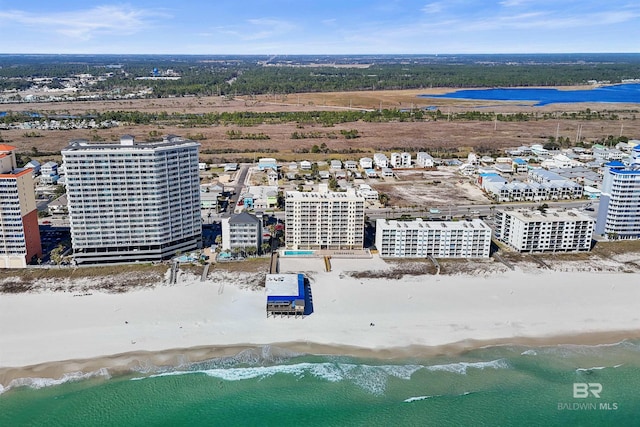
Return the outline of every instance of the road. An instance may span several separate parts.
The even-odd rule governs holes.
[[[380,209],[367,208],[365,213],[370,219],[387,218],[397,218],[403,215],[415,217],[424,217],[428,216],[433,218],[470,216],[474,217],[485,216],[492,216],[495,209],[510,209],[535,208],[545,203],[551,208],[570,208],[581,209],[587,205],[594,209],[593,211],[583,211],[587,214],[593,217],[597,216],[598,202],[582,200],[575,200],[573,201],[557,201],[525,202],[496,204],[468,205],[453,205],[446,208],[440,208],[440,213],[434,214],[428,212],[430,208],[426,206],[419,208],[407,207],[403,208],[397,207],[384,208]],[[276,218],[281,219],[286,218],[284,212],[275,212]]]
[[[545,203],[551,208],[575,208],[580,209],[589,204],[595,211],[585,211],[585,213],[595,216],[597,213],[597,203],[593,203],[585,200],[578,200],[576,201],[556,201],[528,202],[501,204],[463,205],[453,205],[446,208],[439,208],[440,213],[435,214],[429,213],[429,207],[415,208],[411,207],[405,208],[396,207],[379,209],[367,209],[366,214],[371,219],[394,217],[399,217],[403,215],[415,216],[446,217],[477,216],[492,216],[494,209],[510,209],[535,208]]]

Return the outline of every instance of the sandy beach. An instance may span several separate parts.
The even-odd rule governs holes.
[[[73,372],[93,372],[106,367],[111,373],[132,368],[144,369],[145,364],[172,365],[224,355],[231,355],[250,347],[267,345],[292,351],[321,354],[348,354],[387,358],[434,353],[452,353],[494,344],[607,344],[640,337],[640,315],[633,302],[640,298],[637,273],[612,273],[537,271],[495,269],[479,275],[404,276],[401,280],[355,279],[347,273],[354,269],[354,260],[332,259],[333,270],[325,273],[322,260],[294,258],[281,261],[281,272],[305,272],[310,278],[315,312],[303,319],[266,317],[264,290],[245,285],[241,273],[232,278],[213,275],[205,282],[184,274],[177,285],[112,294],[97,291],[84,293],[46,291],[37,293],[7,294],[0,295],[0,384],[6,387],[13,379],[27,377],[58,378]],[[370,270],[390,268],[382,259],[358,261],[362,268]]]

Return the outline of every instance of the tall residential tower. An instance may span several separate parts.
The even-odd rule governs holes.
[[[615,161],[608,163],[605,170],[596,226],[596,234],[605,235],[613,239],[640,239],[640,146],[635,146],[630,165],[626,166],[621,162]]]
[[[195,249],[200,246],[202,229],[200,206],[198,162],[199,143],[174,136],[168,136],[161,142],[137,143],[132,136],[124,135],[118,144],[90,143],[86,141],[74,141],[61,152],[66,170],[68,203],[74,260],[77,264],[143,261],[155,261],[170,258],[177,253]]]
[[[42,253],[34,191],[33,175],[31,169],[18,169],[14,152],[15,147],[0,143],[0,268],[24,268],[28,264],[41,257]]]

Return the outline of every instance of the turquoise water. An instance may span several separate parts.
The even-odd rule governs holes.
[[[388,361],[341,356],[285,355],[268,347],[245,351],[234,357],[220,358],[179,367],[151,368],[110,378],[103,371],[87,379],[43,387],[43,381],[36,381],[30,386],[13,386],[0,395],[0,426],[104,425],[113,426],[146,425],[297,426],[301,425],[340,426],[544,425],[551,426],[584,425],[636,425],[640,419],[640,342],[624,342],[613,346],[559,346],[538,348],[514,346],[502,346],[476,350],[457,356],[444,356]],[[599,397],[573,397],[573,383],[592,384],[591,390],[599,391]]]
[[[285,250],[284,253],[285,256],[307,256],[315,254],[313,250]]]
[[[421,97],[432,98],[446,98],[480,100],[509,101],[531,101],[536,102],[535,106],[542,106],[555,103],[604,102],[627,103],[640,103],[640,84],[620,84],[581,90],[560,90],[553,88],[504,88],[482,89],[459,90],[449,93],[438,95],[421,95]]]

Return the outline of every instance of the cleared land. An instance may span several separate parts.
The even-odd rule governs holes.
[[[418,98],[418,94],[439,93],[453,89],[427,89],[420,90],[295,94],[283,96],[265,96],[230,100],[217,97],[191,97],[141,100],[27,104],[5,104],[1,109],[7,111],[27,111],[63,114],[80,114],[104,111],[178,112],[185,113],[248,111],[264,112],[283,111],[313,111],[322,110],[396,108],[402,109],[436,107],[445,114],[473,110],[485,112],[514,113],[576,112],[588,109],[595,111],[615,111],[620,120],[604,120],[542,119],[518,122],[446,121],[372,123],[360,122],[340,124],[329,127],[303,123],[263,124],[250,127],[228,126],[210,126],[187,128],[183,126],[139,125],[96,130],[34,130],[39,137],[28,136],[27,130],[2,130],[1,134],[6,143],[16,146],[20,151],[29,152],[36,146],[40,152],[58,151],[74,139],[87,139],[118,140],[122,134],[132,134],[139,140],[155,139],[151,133],[187,136],[202,134],[202,157],[204,161],[219,162],[249,159],[266,154],[276,157],[284,161],[296,159],[321,160],[329,158],[355,159],[376,151],[425,149],[443,157],[455,153],[461,156],[474,149],[497,150],[521,145],[546,142],[548,137],[557,135],[574,141],[579,131],[584,140],[593,141],[622,134],[634,138],[640,134],[640,121],[635,118],[640,112],[640,104],[554,104],[541,107],[534,107],[521,102],[470,101]],[[226,133],[231,130],[268,135],[268,140],[231,140]],[[348,154],[298,153],[323,143],[331,150],[353,150]],[[291,139],[294,132],[336,134],[338,138]],[[340,135],[340,130],[357,130],[360,137],[347,140]],[[219,150],[232,149],[243,153],[206,154],[207,150]],[[276,149],[278,153],[267,153]]]

